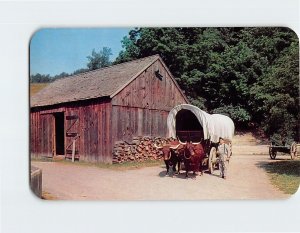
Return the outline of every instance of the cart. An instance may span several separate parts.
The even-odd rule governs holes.
[[[298,156],[297,151],[297,147],[300,145],[293,141],[292,143],[283,145],[279,145],[272,141],[269,147],[269,155],[271,159],[275,160],[278,152],[279,152],[287,154],[290,154],[292,160],[293,160]]]
[[[167,120],[168,136],[173,138],[177,138],[181,141],[191,141],[195,143],[200,142],[204,149],[206,155],[202,162],[202,166],[207,167],[210,173],[213,173],[215,169],[218,169],[219,160],[218,157],[217,150],[219,143],[219,138],[222,137],[229,146],[230,150],[229,155],[231,155],[231,141],[233,137],[235,128],[234,123],[231,118],[225,115],[219,114],[210,114],[200,109],[196,106],[188,104],[181,104],[176,106],[169,112]]]

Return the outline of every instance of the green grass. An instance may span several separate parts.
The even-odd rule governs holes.
[[[264,164],[263,166],[266,170],[270,178],[273,185],[274,185],[287,194],[293,194],[298,190],[300,182],[300,160],[288,160],[286,161],[277,161]]]
[[[121,164],[110,164],[100,163],[96,163],[81,161],[75,161],[73,164],[70,159],[64,160],[54,161],[50,158],[44,158],[44,157],[39,159],[33,158],[32,157],[31,161],[46,162],[52,162],[63,163],[73,165],[90,166],[107,169],[120,170],[128,170],[137,169],[141,168],[146,167],[160,166],[163,165],[163,161],[159,160],[148,160],[140,162],[125,162]]]

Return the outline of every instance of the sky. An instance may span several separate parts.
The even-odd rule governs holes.
[[[108,47],[112,49],[112,54],[111,59],[113,62],[122,49],[121,41],[124,36],[128,35],[130,28],[103,28],[77,29],[73,28],[71,29],[53,28],[51,29],[42,29],[36,32],[32,37],[30,44],[30,74],[34,74],[38,73],[43,74],[49,74],[52,76],[59,74],[63,72],[71,73],[76,70],[82,68],[87,68],[86,65],[88,61],[87,56],[91,55],[93,48],[97,51],[101,50],[104,47]]]

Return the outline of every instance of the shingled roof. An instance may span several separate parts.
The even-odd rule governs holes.
[[[31,97],[31,107],[47,106],[57,104],[74,101],[83,100],[101,97],[112,97],[121,90],[143,71],[151,65],[155,61],[160,58],[158,54],[140,59],[111,66],[79,74],[56,80],[37,93]]]

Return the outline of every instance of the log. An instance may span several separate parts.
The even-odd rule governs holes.
[[[132,141],[130,142],[120,141],[116,142],[113,148],[113,163],[122,163],[128,161],[135,161],[154,160],[161,160],[163,155],[163,152],[159,149],[153,146],[155,144],[161,146],[165,144],[167,144],[174,140],[174,139],[170,138],[154,137],[144,136],[146,137],[142,137],[138,136],[140,137],[134,137]]]

